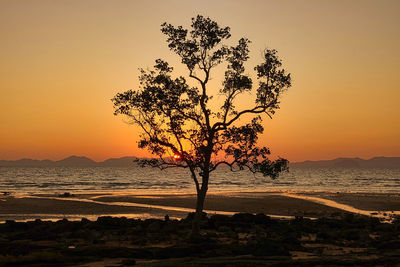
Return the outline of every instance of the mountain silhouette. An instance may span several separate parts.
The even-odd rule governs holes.
[[[400,168],[400,157],[375,157],[370,159],[366,160],[359,158],[339,158],[331,160],[307,161],[290,163],[290,167],[328,167],[351,168],[358,168],[356,167],[365,168]]]
[[[48,160],[22,159],[13,161],[5,160],[0,160],[0,166],[19,167],[124,167],[135,166],[134,162],[137,158],[132,156],[128,156],[119,158],[112,158],[99,162],[97,162],[87,157],[81,156],[71,156],[64,159],[56,161]],[[322,167],[345,168],[400,168],[400,157],[375,157],[367,160],[359,158],[339,158],[331,160],[326,160],[295,162],[290,163],[290,167]]]
[[[98,167],[106,166],[125,167],[134,166],[134,161],[137,157],[129,157],[113,158],[105,160],[106,161],[97,162],[87,157],[81,156],[71,156],[64,159],[56,161],[48,160],[23,159],[11,161],[9,160],[0,160],[0,166],[15,167]]]
[[[81,167],[96,166],[97,164],[98,163],[89,158],[80,156],[71,156],[64,159],[57,161],[54,162],[54,166],[72,166]]]

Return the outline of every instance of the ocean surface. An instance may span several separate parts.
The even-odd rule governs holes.
[[[27,193],[99,192],[116,191],[128,191],[134,193],[195,193],[194,184],[188,172],[181,169],[171,169],[162,171],[154,168],[126,167],[36,167],[0,167],[0,192]],[[274,180],[260,175],[255,176],[247,171],[233,172],[226,168],[221,168],[212,172],[209,185],[209,192],[225,192],[229,191],[244,192],[276,191],[315,192],[359,192],[382,193],[400,193],[400,169],[342,168],[298,168],[292,167],[288,173],[282,173],[280,177]]]

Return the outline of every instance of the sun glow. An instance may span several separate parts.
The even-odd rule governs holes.
[[[252,68],[262,61],[261,51],[268,46],[277,49],[287,70],[293,74],[293,87],[282,95],[281,108],[272,118],[263,120],[264,133],[258,140],[258,145],[270,147],[274,156],[281,156],[293,161],[328,159],[339,157],[351,157],[398,156],[400,149],[400,90],[398,90],[400,53],[399,15],[400,1],[367,1],[362,5],[357,1],[290,1],[257,1],[253,6],[240,1],[208,1],[200,7],[184,0],[176,0],[173,5],[168,1],[99,1],[93,6],[84,1],[43,1],[1,1],[0,16],[0,31],[3,37],[0,43],[0,115],[0,159],[11,160],[26,158],[58,160],[73,155],[84,155],[99,161],[129,155],[148,158],[154,156],[148,151],[137,148],[140,130],[132,126],[123,117],[114,117],[110,98],[119,92],[130,89],[139,89],[139,68],[153,68],[155,58],[163,58],[174,67],[173,79],[184,75],[192,87],[199,85],[188,76],[188,69],[168,47],[165,37],[160,31],[160,24],[166,22],[187,27],[192,16],[199,13],[208,16],[223,26],[229,26],[233,33],[228,45],[235,45],[240,37],[247,37],[252,41],[245,74],[255,75]],[[222,106],[219,94],[225,74],[225,66],[221,65],[212,74],[209,93],[215,97],[210,101],[210,108],[216,112]],[[258,83],[254,75],[254,91],[235,102],[239,110],[252,106]],[[174,158],[174,150],[164,155],[174,160],[183,160],[183,152],[194,156],[190,140],[179,150],[181,159]],[[263,15],[266,9],[284,11]],[[264,25],[278,25],[271,28]]]

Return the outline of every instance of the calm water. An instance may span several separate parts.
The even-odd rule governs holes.
[[[45,167],[41,168],[27,167],[0,167],[0,192],[26,193],[69,192],[82,191],[86,192],[103,191],[125,191],[155,193],[195,193],[194,184],[188,172],[176,169],[176,170],[161,171],[153,168],[125,167],[90,167],[86,168],[64,167]],[[329,191],[352,192],[371,192],[400,193],[400,169],[373,169],[301,168],[291,168],[290,173],[283,173],[278,179],[273,180],[244,171],[240,172],[231,172],[227,169],[221,168],[212,173],[209,188],[209,192],[230,191],[271,191],[275,190],[304,191]]]

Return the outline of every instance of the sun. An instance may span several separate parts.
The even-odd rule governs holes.
[[[176,160],[180,160],[181,159],[181,155],[177,154],[174,154],[173,158]]]

